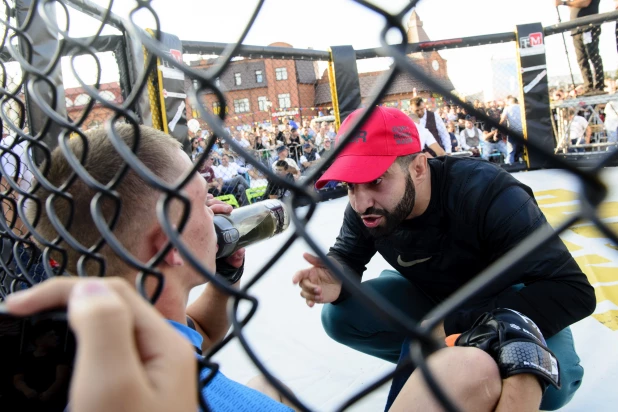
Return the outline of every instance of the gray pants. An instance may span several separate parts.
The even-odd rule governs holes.
[[[240,176],[236,176],[236,177],[226,180],[223,185],[221,193],[224,194],[233,194],[237,199],[242,207],[243,206],[248,204],[246,196],[245,190],[251,186],[249,184],[244,177]]]

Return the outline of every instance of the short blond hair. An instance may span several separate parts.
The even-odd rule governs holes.
[[[159,194],[131,169],[128,169],[114,189],[120,201],[119,216],[113,233],[129,253],[134,253],[140,232],[155,218],[154,208]],[[90,248],[102,238],[95,224],[90,211],[92,200],[100,192],[87,184],[77,176],[74,181],[62,191],[64,196],[56,195],[52,201],[56,217],[73,237],[85,248]],[[105,129],[97,129],[86,132],[87,156],[83,161],[84,145],[82,137],[71,138],[67,143],[74,156],[80,160],[87,173],[101,185],[108,185],[125,166],[125,162],[116,150]],[[144,126],[139,126],[139,143],[136,154],[145,167],[165,182],[172,183],[182,172],[178,163],[178,152],[182,146],[176,139],[160,131]],[[29,201],[26,214],[30,223],[36,223],[35,229],[46,241],[51,242],[59,236],[49,218],[45,205],[53,193],[40,186],[35,194],[40,203]],[[51,154],[51,164],[45,176],[54,187],[61,188],[75,172],[58,146]],[[106,273],[117,275],[127,274],[131,268],[106,244],[100,251],[106,261]],[[58,245],[67,251],[67,271],[77,274],[77,263],[81,255],[78,251],[69,246],[64,240]],[[134,145],[135,135],[133,126],[119,123],[116,127],[117,136],[130,148]],[[108,197],[100,203],[104,220],[109,223],[116,212],[116,203]],[[87,275],[98,274],[99,266],[92,262],[85,266]],[[50,256],[56,260],[60,255],[56,252]],[[45,171],[46,165],[42,164],[41,170]]]

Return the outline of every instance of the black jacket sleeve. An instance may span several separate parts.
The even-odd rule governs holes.
[[[357,275],[360,281],[368,263],[375,254],[376,250],[374,243],[362,229],[360,219],[349,203],[345,210],[343,223],[335,243],[330,249],[327,255],[341,264],[343,270],[347,273]],[[348,293],[343,287],[341,293],[335,304],[347,298]]]
[[[465,332],[481,314],[496,308],[509,308],[519,311],[532,319],[539,327],[547,339],[564,328],[589,315],[595,310],[596,302],[594,290],[560,238],[556,236],[516,262],[475,298],[460,310],[445,318],[445,330],[447,334]],[[492,263],[518,244],[536,230],[553,231],[542,212],[538,207],[531,193],[522,185],[499,185],[505,188],[496,194],[487,191],[488,201],[483,202],[486,206],[478,209],[478,225],[480,244]],[[521,284],[526,286],[518,290],[511,285]]]

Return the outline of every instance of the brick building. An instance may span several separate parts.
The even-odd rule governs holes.
[[[238,58],[231,62],[226,70],[217,81],[225,96],[228,114],[226,124],[231,127],[243,127],[261,124],[279,124],[286,118],[294,119],[297,123],[329,112],[332,108],[329,80],[325,70],[319,77],[318,63],[313,61],[258,58]],[[441,106],[441,97],[433,94],[422,82],[406,73],[400,72],[380,103],[405,109],[415,95],[426,98],[428,107]],[[408,55],[414,64],[449,90],[454,90],[447,72],[447,63],[438,52],[420,52]],[[88,102],[88,97],[81,88],[65,89],[68,115],[75,121],[80,116]],[[410,43],[430,41],[417,14],[414,10],[409,20],[407,36]],[[366,102],[383,71],[359,74],[362,101]],[[113,115],[98,102],[84,123],[86,129],[100,126],[104,120]],[[119,104],[122,100],[119,83],[115,82],[101,85],[101,96]],[[221,108],[213,92],[204,96],[204,104],[206,109],[218,114]],[[204,129],[208,127],[187,99],[187,121],[195,117]],[[190,63],[193,68],[207,69],[215,63],[215,59],[201,59]],[[293,47],[286,43],[279,42],[269,45],[276,47]],[[187,78],[186,90],[193,86]]]
[[[399,73],[381,101],[381,104],[406,109],[413,97],[421,97],[425,98],[429,107],[440,107],[443,103],[441,96],[433,93],[419,80],[406,73]],[[447,67],[447,62],[437,51],[415,53],[408,55],[412,62],[448,90],[452,91],[454,87],[448,76]],[[409,43],[419,43],[431,41],[423,28],[423,24],[417,13],[413,11],[408,22],[408,28],[407,35]],[[359,73],[362,103],[366,102],[370,96],[376,83],[384,71]],[[316,87],[316,99],[315,104],[320,106],[333,104],[327,77],[323,76],[319,81]]]
[[[233,61],[217,81],[225,95],[228,114],[226,122],[229,126],[236,127],[244,125],[265,124],[279,124],[285,117],[292,118],[298,123],[303,119],[310,119],[318,115],[319,109],[315,107],[315,90],[317,79],[317,62],[298,60],[266,59],[239,59]],[[217,114],[222,109],[213,92],[205,96],[205,108]],[[215,62],[214,58],[190,62],[194,68],[208,68]],[[194,108],[187,113],[187,119],[195,118],[205,127],[205,123],[199,118],[199,114]],[[279,42],[269,45],[276,47],[293,47],[286,43]],[[187,108],[191,106],[187,100]]]
[[[90,100],[90,98],[80,86],[75,88],[69,88],[65,89],[65,97],[67,116],[75,122],[82,116],[85,109]],[[102,127],[105,120],[106,120],[114,115],[114,111],[105,108],[102,104],[97,102],[92,109],[83,123],[85,131],[92,128]],[[104,99],[116,104],[121,104],[123,100],[120,86],[118,82],[101,84],[100,88],[99,95]]]

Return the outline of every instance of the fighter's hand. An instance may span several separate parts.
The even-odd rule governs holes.
[[[78,342],[70,393],[71,412],[101,412],[127,410],[138,412],[197,411],[197,364],[193,350],[189,343],[176,332],[151,305],[138,295],[128,283],[117,278],[91,279],[62,277],[50,279],[26,291],[16,293],[6,300],[7,310],[16,315],[26,316],[45,310],[68,306],[69,322]]]
[[[293,276],[293,284],[300,284],[301,290],[300,296],[305,299],[308,306],[312,307],[317,303],[329,303],[334,301],[339,297],[341,290],[341,282],[334,277],[319,258],[309,253],[304,253],[303,256],[306,261],[310,263],[312,267],[299,271]]]

